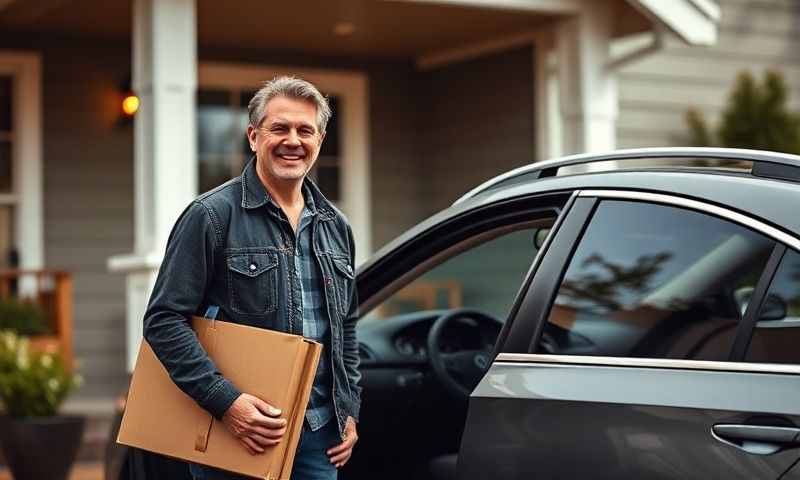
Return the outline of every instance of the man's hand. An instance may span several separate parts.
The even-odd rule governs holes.
[[[224,415],[222,420],[231,433],[235,436],[252,455],[263,453],[266,447],[273,446],[279,443],[286,430],[286,420],[280,417],[281,411],[253,395],[243,393],[237,398]]]
[[[345,438],[343,442],[337,446],[328,450],[327,453],[330,458],[330,462],[334,464],[338,468],[344,466],[351,457],[353,448],[358,439],[355,422],[352,417],[348,417],[346,422],[345,431]]]

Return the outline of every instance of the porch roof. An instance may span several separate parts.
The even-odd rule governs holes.
[[[272,2],[267,9],[262,0],[241,0],[234,9],[226,2],[197,0],[197,31],[200,48],[244,48],[291,51],[323,55],[344,55],[365,58],[413,58],[439,51],[540,30],[562,17],[579,13],[584,0],[307,0],[300,11],[294,2]],[[128,41],[131,35],[132,17],[131,0],[0,0],[0,29],[8,32],[51,33]],[[658,24],[665,26],[688,43],[697,44],[714,43],[719,9],[712,0],[609,0],[608,7],[615,10],[614,36],[619,36],[651,30]]]

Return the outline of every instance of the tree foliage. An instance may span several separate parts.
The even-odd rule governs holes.
[[[788,107],[788,88],[781,74],[775,71],[766,71],[762,83],[757,82],[751,73],[745,71],[739,74],[718,127],[714,129],[710,128],[702,113],[693,107],[685,114],[690,136],[690,146],[718,146],[734,148],[746,148],[800,154],[800,114],[790,111]]]

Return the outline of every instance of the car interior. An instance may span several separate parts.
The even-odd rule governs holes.
[[[343,478],[416,478],[445,479],[456,478],[456,460],[467,411],[469,395],[490,365],[494,344],[529,269],[554,218],[550,218],[493,228],[435,252],[365,302],[357,328],[361,360],[362,409],[359,430],[360,439],[359,454],[342,471]]]

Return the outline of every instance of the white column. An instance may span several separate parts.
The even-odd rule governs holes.
[[[195,0],[133,0],[133,89],[140,99],[140,108],[134,119],[135,239],[133,254],[109,258],[109,269],[126,273],[128,370],[132,370],[142,335],[143,316],[171,228],[180,213],[196,195],[197,176],[196,128],[197,55],[196,14]]]
[[[616,146],[616,121],[618,113],[617,83],[614,72],[608,67],[609,63],[614,10],[607,2],[593,1],[585,4],[579,15],[566,19],[557,27],[556,36],[560,106],[563,137],[563,154],[570,154],[613,150]]]

